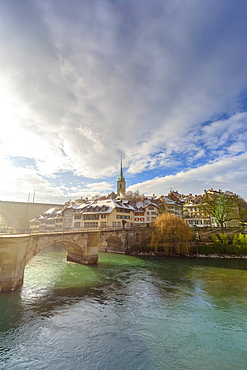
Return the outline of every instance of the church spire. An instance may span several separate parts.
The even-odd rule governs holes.
[[[123,174],[122,163],[122,152],[121,154],[121,160],[120,171],[120,175],[118,180],[123,181],[125,181]]]
[[[120,171],[120,175],[117,181],[117,199],[123,199],[125,197],[126,193],[126,184],[125,179],[123,175],[122,159],[122,155],[121,153],[121,158]]]

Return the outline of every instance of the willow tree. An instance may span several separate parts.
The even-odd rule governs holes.
[[[164,213],[168,212],[168,208],[165,202],[163,201],[161,201],[158,206],[158,212],[160,215]]]
[[[188,253],[189,249],[189,242],[191,238],[191,233],[190,228],[182,218],[166,212],[157,217],[154,223],[154,230],[153,230],[151,243],[155,248],[156,251],[161,250],[168,254],[173,253]]]

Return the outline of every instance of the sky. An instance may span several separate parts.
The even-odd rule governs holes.
[[[233,191],[247,200],[247,0],[89,0],[0,0],[0,200],[47,202],[63,204],[67,200],[106,194],[116,190],[116,181],[119,175],[121,153],[123,153],[123,168],[128,190],[147,194],[165,195],[172,189],[184,194],[201,194],[206,189],[212,188]]]

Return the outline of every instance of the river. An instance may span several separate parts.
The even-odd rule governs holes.
[[[14,292],[0,294],[0,369],[45,369],[121,370],[202,369],[247,369],[247,260],[228,260],[157,258],[142,258],[104,253],[100,254],[98,266],[85,266],[65,262],[65,251],[48,248],[33,259],[26,267],[24,283],[20,289]]]

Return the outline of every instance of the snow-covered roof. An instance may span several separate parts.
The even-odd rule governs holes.
[[[166,196],[163,196],[162,198],[165,203],[166,204],[175,205],[176,203],[177,202],[173,200]]]
[[[145,207],[143,202],[141,201],[137,202],[136,201],[135,208],[138,209],[142,209],[140,208],[144,209]]]
[[[76,209],[82,213],[110,213],[116,208],[132,210],[134,210],[134,208],[127,203],[126,202],[118,201],[114,199],[106,199],[102,200],[98,200],[92,201],[87,204],[83,203],[83,207],[78,208]]]
[[[133,207],[137,210],[142,209],[140,208],[144,209],[149,206],[152,206],[157,208],[157,204],[152,202],[148,200],[143,200],[145,201],[140,201],[135,203],[135,207]]]
[[[46,216],[51,215],[57,210],[57,207],[52,207],[50,208],[44,212],[43,211],[43,215],[48,215]]]
[[[50,208],[41,214],[37,216],[28,222],[33,222],[39,220],[47,220],[59,217],[63,216],[62,215],[62,213],[66,207],[61,208],[57,207],[52,207]]]

